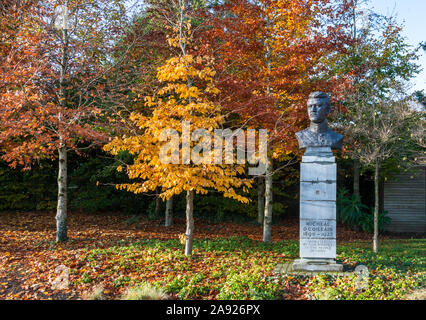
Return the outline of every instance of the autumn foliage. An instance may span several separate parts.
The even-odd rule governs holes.
[[[163,88],[159,90],[156,97],[145,97],[147,107],[152,109],[152,115],[146,116],[134,112],[130,118],[136,125],[142,134],[128,137],[116,138],[104,148],[114,154],[126,150],[135,156],[133,164],[126,166],[125,170],[131,179],[141,179],[141,182],[119,185],[131,192],[140,193],[153,191],[158,187],[162,187],[160,197],[167,199],[184,191],[194,190],[198,193],[205,194],[212,188],[222,192],[227,196],[242,201],[248,201],[243,197],[237,194],[232,187],[250,186],[249,182],[237,178],[239,174],[244,173],[244,166],[219,165],[211,164],[195,165],[189,161],[185,163],[184,149],[180,147],[179,154],[169,155],[183,161],[176,163],[162,163],[161,159],[166,130],[175,130],[179,135],[179,141],[174,141],[179,148],[184,138],[183,125],[186,120],[192,132],[200,128],[208,128],[208,132],[213,136],[214,130],[219,128],[224,122],[219,107],[210,100],[208,96],[213,96],[219,92],[213,85],[214,70],[209,66],[209,58],[188,55],[170,58],[166,64],[158,69],[158,79],[166,84]],[[194,140],[188,148],[191,153],[195,145]],[[207,157],[213,158],[213,153],[209,149]],[[187,82],[199,84],[189,86]]]
[[[214,189],[231,198],[248,203],[248,199],[238,194],[234,188],[251,187],[251,180],[238,177],[244,173],[243,165],[214,164],[211,138],[214,134],[214,130],[220,128],[225,122],[220,105],[214,102],[219,91],[215,86],[213,61],[209,56],[201,55],[194,56],[189,53],[192,39],[192,26],[186,10],[184,1],[177,1],[178,6],[175,24],[171,24],[172,36],[168,38],[169,45],[180,49],[179,55],[171,58],[162,66],[158,68],[157,79],[164,84],[154,95],[145,97],[145,106],[151,109],[148,115],[134,112],[129,116],[139,130],[128,137],[115,138],[103,148],[115,155],[122,151],[127,151],[134,156],[134,163],[125,167],[129,178],[140,180],[131,184],[122,184],[117,187],[136,193],[159,190],[161,198],[169,200],[173,195],[178,195],[184,191],[187,193],[187,206],[186,210],[188,225],[186,237],[190,244],[186,253],[191,255],[192,247],[193,217],[192,219],[194,193],[206,194],[210,189]],[[172,132],[176,134],[170,141],[172,147],[164,154],[164,141],[168,139],[167,134]],[[193,157],[201,157],[208,160],[198,164]],[[203,145],[203,155],[196,154],[196,148]],[[197,133],[198,128],[210,135],[207,137]],[[165,163],[165,157],[171,158]]]
[[[0,87],[0,146],[1,158],[14,167],[19,166],[28,170],[36,159],[59,159],[57,220],[58,226],[57,240],[63,241],[67,240],[66,222],[67,202],[67,151],[72,150],[78,153],[81,147],[87,148],[106,141],[106,135],[100,120],[102,107],[105,107],[105,96],[109,102],[122,94],[105,83],[106,75],[113,67],[107,63],[115,44],[112,40],[118,35],[120,29],[116,23],[123,16],[118,2],[108,7],[108,1],[98,1],[94,3],[85,3],[79,0],[65,1],[69,12],[67,17],[70,23],[61,27],[56,21],[63,18],[60,12],[55,9],[59,3],[53,3],[49,0],[41,1],[24,1],[9,7],[9,15],[1,18],[9,20],[0,31],[4,40],[1,47],[3,55],[0,62],[0,80],[4,85]],[[108,27],[96,20],[100,19],[110,22]]]
[[[0,113],[1,124],[0,143],[3,147],[2,158],[15,166],[19,165],[29,168],[35,159],[50,157],[54,158],[58,149],[62,143],[71,149],[76,147],[80,142],[89,141],[101,141],[106,138],[101,132],[94,130],[91,124],[100,112],[100,108],[93,103],[94,98],[103,90],[103,86],[95,81],[102,71],[92,68],[97,64],[96,59],[87,57],[83,58],[89,49],[87,43],[83,46],[79,39],[71,38],[69,46],[75,50],[74,55],[81,54],[82,58],[68,61],[72,53],[68,53],[66,64],[65,86],[59,83],[61,60],[61,51],[64,45],[60,35],[53,29],[46,17],[53,16],[53,7],[41,1],[34,1],[26,11],[22,8],[16,8],[17,25],[12,38],[7,39],[7,47],[2,59],[3,66],[0,73],[2,83],[7,84],[2,89],[0,100],[2,107]],[[61,88],[66,91],[65,97],[60,94]],[[79,82],[84,79],[83,83]]]
[[[334,4],[327,0],[315,1],[254,1],[238,0],[228,2],[214,7],[210,14],[204,14],[207,24],[212,27],[206,28],[201,45],[203,51],[210,52],[216,59],[216,64],[218,87],[221,91],[221,103],[228,111],[239,115],[242,122],[249,126],[266,128],[270,130],[270,142],[275,148],[274,157],[297,152],[297,143],[293,135],[306,124],[305,102],[310,92],[321,90],[332,93],[336,88],[324,58],[333,53],[345,50],[345,44],[350,41],[347,31],[347,22],[342,18],[349,7],[347,3]]]
[[[334,109],[335,131],[346,131],[346,155],[366,164],[375,164],[375,243],[378,239],[379,183],[382,165],[397,166],[409,156],[417,162],[424,160],[424,112],[411,111],[412,96],[407,94],[405,85],[418,71],[416,51],[411,51],[402,36],[402,29],[390,19],[379,20],[374,14],[369,20],[390,23],[376,30],[366,28],[361,38],[356,37],[357,0],[145,0],[140,10],[126,0],[3,0],[0,4],[0,160],[0,183],[12,185],[18,180],[24,187],[12,189],[4,198],[49,175],[57,175],[57,186],[43,180],[48,189],[57,192],[57,199],[48,198],[50,210],[56,202],[56,222],[46,213],[2,214],[0,220],[0,298],[86,298],[90,283],[102,282],[104,294],[111,298],[118,298],[128,285],[148,280],[168,287],[174,298],[235,298],[233,286],[240,286],[243,298],[307,298],[303,287],[290,280],[285,283],[269,281],[277,262],[297,258],[298,221],[289,218],[285,226],[273,226],[272,218],[298,216],[298,167],[294,166],[301,155],[295,133],[307,127],[306,100],[312,91],[329,93]],[[88,216],[73,212],[70,217],[72,241],[68,241],[68,199],[87,189],[75,190],[85,183],[97,191],[83,195],[85,202],[104,202],[111,195],[115,197],[113,210],[118,211],[131,207],[136,214],[126,221],[116,213]],[[250,157],[248,134],[244,135],[244,161],[235,161],[235,135],[248,129],[267,129],[267,147],[261,160],[266,170],[255,177],[249,174],[245,161]],[[50,168],[31,180],[18,176],[7,179],[12,169],[22,169],[22,175],[41,162]],[[365,240],[371,235],[342,228],[339,240]],[[232,134],[233,161],[228,161],[222,142],[226,131]],[[246,224],[224,223],[224,216],[236,212],[242,215]],[[66,289],[60,288],[56,273],[69,272]],[[353,267],[358,253],[342,254]],[[166,224],[160,228],[162,205],[166,202]],[[9,202],[32,201],[38,197],[17,197]],[[219,223],[207,223],[201,214],[212,215]],[[67,180],[71,171],[80,179],[73,185]],[[257,225],[248,223],[257,209]],[[70,18],[68,26],[57,24],[64,17]],[[92,205],[93,212],[112,207]],[[259,288],[259,283],[272,290],[267,294]],[[174,202],[176,209],[175,224],[171,223]],[[180,253],[178,240],[185,245],[184,254]],[[134,198],[121,197],[126,190]],[[104,191],[107,186],[111,192],[95,197]],[[259,184],[253,191],[254,177]],[[185,211],[185,221],[178,216]],[[250,285],[241,282],[251,278]],[[52,234],[56,225],[56,239]],[[238,236],[228,241],[230,235]]]
[[[0,142],[3,148],[2,157],[14,167],[20,165],[29,168],[34,159],[59,157],[58,194],[58,219],[66,223],[67,191],[66,152],[104,142],[108,133],[112,140],[104,149],[115,155],[127,151],[134,156],[133,163],[124,168],[134,183],[121,184],[119,188],[138,193],[158,192],[164,200],[185,191],[205,194],[214,189],[231,198],[244,202],[249,200],[241,195],[253,183],[244,177],[245,169],[242,164],[226,165],[207,163],[200,165],[186,161],[183,126],[187,124],[191,133],[203,128],[212,135],[218,128],[261,128],[269,130],[269,155],[282,161],[297,153],[295,134],[306,121],[303,103],[311,90],[331,89],[330,75],[323,59],[333,51],[342,50],[346,41],[345,26],[340,18],[348,7],[345,2],[337,5],[326,0],[308,2],[302,1],[248,1],[242,0],[219,2],[208,7],[196,2],[181,0],[150,2],[144,15],[127,32],[120,24],[120,17],[124,17],[122,4],[103,1],[85,5],[81,0],[66,1],[77,30],[54,30],[51,17],[55,15],[55,6],[46,0],[26,3],[34,9],[27,11],[6,50],[2,75],[8,83],[0,98],[2,104]],[[179,165],[160,163],[165,129],[179,134]],[[189,153],[207,142],[203,137],[190,135]],[[203,149],[203,156],[213,159],[213,154]],[[154,80],[152,72],[163,61]],[[167,41],[170,49],[164,48]],[[271,190],[271,182],[266,185]]]

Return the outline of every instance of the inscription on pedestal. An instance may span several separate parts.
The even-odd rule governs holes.
[[[336,239],[336,220],[321,220],[300,220],[300,239]]]
[[[300,258],[329,258],[334,259],[336,256],[336,239],[300,239]]]
[[[318,158],[319,161],[314,161],[315,153],[310,150],[310,154],[311,158],[304,158],[301,164],[300,183],[300,257],[306,259],[313,258],[334,259],[336,256],[336,190],[337,167],[331,152],[327,154],[326,150],[321,150],[322,154]],[[305,159],[310,161],[305,163]]]

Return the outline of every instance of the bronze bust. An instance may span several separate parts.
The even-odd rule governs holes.
[[[343,136],[340,134],[329,129],[327,121],[327,117],[331,110],[331,105],[328,95],[322,92],[314,92],[310,94],[307,105],[309,118],[311,121],[310,126],[306,129],[296,133],[296,135],[300,149],[311,147],[329,147],[333,149],[342,149],[342,144]]]

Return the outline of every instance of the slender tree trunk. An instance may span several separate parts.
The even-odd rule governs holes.
[[[56,232],[56,242],[63,242],[68,240],[67,233],[67,152],[66,145],[63,139],[62,125],[62,110],[58,114],[58,127],[60,143],[58,151],[59,162],[58,179],[58,197],[57,201],[56,224],[57,229]],[[62,38],[63,42],[61,56],[60,76],[59,87],[59,93],[60,101],[59,101],[61,108],[65,110],[66,104],[65,77],[67,71],[68,53],[68,34],[67,30],[62,30]]]
[[[265,202],[264,204],[265,196],[265,178],[261,176],[259,176],[258,179],[258,186],[257,190],[258,198],[258,213],[257,222],[261,225],[263,224],[263,220],[265,212]]]
[[[156,188],[156,200],[154,214],[155,219],[158,219],[160,214],[161,208],[161,200],[159,196],[160,190],[159,192],[159,188]]]
[[[355,159],[353,165],[354,165],[353,178],[354,176],[353,187],[353,194],[359,197],[360,197],[360,163],[358,159]]]
[[[272,209],[273,193],[272,186],[273,188],[272,170],[273,172],[272,164],[272,160],[268,158],[266,166],[265,189],[265,206],[263,226],[263,242],[271,242],[272,220]]]
[[[268,158],[266,162],[265,192],[264,212],[263,221],[263,242],[271,242],[272,222],[272,183],[272,160]],[[269,45],[268,39],[264,39],[264,45],[266,49],[265,58],[268,70],[271,71],[271,49]],[[266,93],[268,96],[271,94],[270,79],[268,75],[267,80]],[[266,24],[269,28],[270,21],[268,16],[266,14]]]
[[[373,251],[378,254],[378,226],[379,206],[379,178],[380,180],[379,173],[380,165],[379,160],[376,160],[375,169],[374,186],[375,192],[375,196],[374,217],[374,225],[373,246]]]
[[[58,199],[57,204],[56,223],[57,227],[56,240],[58,242],[63,242],[68,240],[67,233],[67,153],[66,146],[62,145],[61,146],[58,151],[59,155],[59,165],[58,180]]]
[[[193,205],[194,191],[190,190],[192,191],[187,191],[186,198],[186,234],[185,251],[185,255],[188,256],[192,254],[193,240],[194,225],[193,212]]]
[[[171,197],[166,203],[165,220],[165,227],[169,227],[173,225],[173,197]]]

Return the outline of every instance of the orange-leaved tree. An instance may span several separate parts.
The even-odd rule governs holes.
[[[219,91],[214,85],[214,71],[212,58],[205,56],[190,55],[192,31],[189,13],[190,9],[183,0],[177,0],[172,16],[173,22],[172,29],[174,36],[168,38],[169,45],[178,49],[179,54],[167,60],[166,64],[158,68],[157,78],[164,84],[154,95],[145,97],[145,106],[151,110],[149,115],[133,112],[129,119],[136,125],[136,130],[128,136],[116,137],[103,148],[115,155],[122,151],[127,151],[134,155],[134,164],[126,165],[125,169],[130,179],[138,179],[133,183],[118,185],[118,188],[137,193],[153,191],[160,188],[160,198],[169,199],[174,195],[186,192],[186,216],[185,255],[191,255],[194,229],[193,210],[194,193],[206,194],[213,189],[223,193],[225,197],[230,197],[242,202],[248,202],[248,199],[237,193],[235,188],[246,188],[251,186],[251,180],[238,177],[246,170],[242,164],[222,164],[214,160],[215,153],[212,147],[214,131],[220,128],[225,120],[220,107],[214,100]]]

